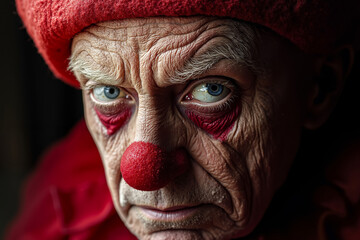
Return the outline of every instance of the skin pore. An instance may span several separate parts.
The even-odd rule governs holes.
[[[185,18],[156,18],[123,20],[99,23],[84,30],[73,38],[71,68],[82,86],[87,124],[101,155],[109,188],[117,211],[127,227],[140,239],[228,239],[247,235],[255,228],[269,204],[274,193],[284,181],[297,151],[302,127],[305,120],[309,83],[304,79],[311,79],[312,73],[309,59],[287,41],[270,32],[256,30],[254,26],[227,19],[200,17]],[[166,178],[166,184],[159,184],[161,188],[142,191],[123,180],[120,170],[121,161],[125,150],[141,142],[159,146],[164,153],[161,161],[172,161],[173,153],[181,149],[186,152],[186,171],[166,166],[164,172],[174,177]],[[126,164],[131,165],[131,159],[126,159]],[[140,166],[141,170],[154,171]]]

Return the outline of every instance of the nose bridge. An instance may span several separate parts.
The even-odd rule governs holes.
[[[164,99],[158,96],[153,96],[145,95],[139,97],[139,103],[137,116],[135,128],[135,137],[134,141],[149,142],[158,145],[164,145],[167,141],[165,140],[172,130],[169,126],[175,123],[170,123],[171,119],[175,119],[169,117],[171,108]]]
[[[171,112],[171,105],[163,99],[146,96],[140,96],[135,129],[135,139],[126,149],[121,158],[120,170],[123,178],[130,186],[136,189],[144,191],[152,191],[157,190],[165,186],[177,177],[186,172],[189,167],[189,157],[185,149],[177,139],[178,135],[174,134],[179,131],[174,125],[176,120],[172,115],[176,113]]]

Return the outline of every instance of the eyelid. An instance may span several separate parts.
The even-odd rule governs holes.
[[[88,95],[90,95],[90,98],[93,103],[100,106],[106,106],[115,105],[119,103],[120,101],[124,101],[125,100],[129,102],[132,102],[134,99],[133,95],[123,88],[115,85],[100,84],[96,82],[92,82],[88,81],[91,83],[87,84],[86,83],[86,88],[83,90],[87,91]],[[127,97],[122,97],[112,100],[113,101],[104,102],[97,100],[94,96],[94,89],[98,87],[104,87],[106,86],[115,87],[120,89],[126,96]]]
[[[125,109],[132,109],[134,106],[135,100],[134,102],[134,97],[126,91],[124,89],[120,88],[122,90],[126,92],[127,96],[129,96],[129,98],[118,98],[113,101],[106,102],[102,102],[96,99],[93,95],[92,89],[87,90],[86,94],[88,98],[89,98],[93,108],[94,108],[98,111],[107,116],[112,116],[117,114],[121,112]]]
[[[96,87],[105,86],[110,86],[119,87],[113,84],[101,83],[100,83],[96,81],[90,80],[88,80],[85,84],[83,89],[86,90],[92,90]]]
[[[233,79],[227,77],[221,76],[206,76],[208,77],[201,78],[191,81],[187,88],[194,88],[195,86],[196,85],[204,83],[207,83],[220,84],[230,89],[233,89],[237,87],[237,85]]]
[[[178,98],[179,103],[183,102],[184,97],[190,92],[197,86],[201,84],[206,83],[220,84],[229,89],[230,91],[229,95],[233,94],[239,90],[238,86],[233,79],[227,77],[221,76],[208,76],[203,78],[192,80],[190,80],[189,83],[181,94],[179,98]]]

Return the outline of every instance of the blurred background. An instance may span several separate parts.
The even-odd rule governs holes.
[[[1,25],[0,66],[1,79],[0,104],[0,220],[0,239],[2,239],[5,229],[15,215],[17,210],[20,197],[20,191],[24,181],[35,167],[45,149],[52,145],[67,134],[71,128],[83,115],[80,90],[75,89],[54,78],[37,51],[22,25],[20,20],[16,13],[14,0],[0,0]],[[327,155],[332,155],[332,149],[337,149],[340,143],[345,144],[349,142],[358,140],[360,135],[360,124],[359,110],[360,100],[358,92],[360,88],[359,58],[356,58],[356,66],[344,94],[336,111],[326,125],[314,132],[305,132],[304,139],[306,153],[312,156],[309,160],[314,159],[311,163],[313,173],[318,174],[317,170],[323,168],[323,163],[327,164]],[[313,154],[316,150],[320,155]],[[305,171],[309,172],[308,164]],[[313,183],[309,179],[309,185]]]
[[[23,180],[27,178],[45,149],[67,134],[70,129],[83,116],[80,90],[74,89],[54,78],[37,51],[22,25],[15,8],[15,0],[0,0],[1,21],[0,56],[1,89],[0,94],[0,213],[0,240],[7,226],[16,213],[18,206],[19,195]]]

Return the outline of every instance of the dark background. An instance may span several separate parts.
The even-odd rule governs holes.
[[[18,207],[19,193],[23,181],[35,166],[44,150],[66,134],[70,129],[82,116],[81,91],[73,88],[56,79],[52,74],[38,53],[32,41],[27,34],[15,10],[15,0],[0,0],[0,7],[1,20],[0,57],[1,61],[0,68],[0,161],[0,240],[5,228],[14,216]]]
[[[1,26],[0,51],[1,57],[0,71],[1,75],[0,96],[0,215],[0,239],[2,238],[5,228],[14,216],[18,207],[19,193],[23,182],[35,166],[45,149],[67,134],[71,128],[83,115],[80,90],[75,89],[54,78],[37,51],[22,25],[20,20],[16,13],[14,0],[0,0]],[[357,58],[355,68],[337,109],[326,125],[314,132],[305,132],[302,148],[312,162],[306,165],[307,170],[310,164],[314,175],[327,163],[327,159],[333,154],[332,150],[337,149],[339,145],[359,139],[360,133],[360,106],[359,58]]]

